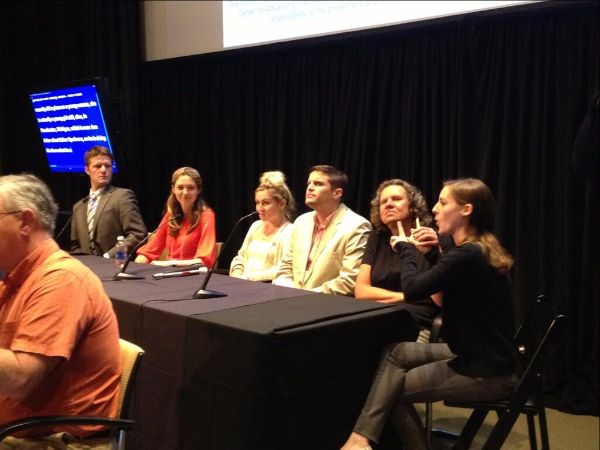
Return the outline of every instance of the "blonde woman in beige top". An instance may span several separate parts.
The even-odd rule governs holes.
[[[259,185],[255,191],[255,204],[259,219],[250,226],[243,243],[237,255],[233,258],[230,268],[230,276],[255,281],[271,281],[276,273],[291,233],[293,217],[295,212],[295,201],[288,186],[285,182],[285,175],[279,171],[272,171],[261,174]]]

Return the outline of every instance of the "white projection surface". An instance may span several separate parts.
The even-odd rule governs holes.
[[[535,2],[531,1],[371,1],[223,1],[223,48],[239,47],[327,34],[422,20]]]

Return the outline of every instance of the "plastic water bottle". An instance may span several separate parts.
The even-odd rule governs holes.
[[[115,247],[115,266],[120,267],[124,264],[127,258],[127,246],[124,240],[124,236],[117,236],[117,243]]]

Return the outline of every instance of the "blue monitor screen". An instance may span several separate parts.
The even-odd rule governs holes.
[[[35,116],[51,172],[67,172],[80,173],[85,172],[84,153],[96,144],[106,147],[114,154],[109,136],[100,98],[100,91],[98,83],[91,82],[79,84],[75,83],[71,86],[67,87],[39,89],[29,95],[31,100]],[[113,159],[113,171],[116,172],[116,166]]]

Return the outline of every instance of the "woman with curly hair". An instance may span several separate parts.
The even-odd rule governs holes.
[[[391,179],[380,183],[371,204],[370,218],[373,225],[373,231],[370,236],[365,250],[356,283],[355,292],[356,298],[373,300],[384,303],[405,302],[401,279],[401,262],[399,256],[390,246],[392,236],[411,236],[411,230],[420,226],[427,227],[431,224],[432,218],[423,195],[416,187],[401,179]],[[409,302],[406,307],[420,324],[426,328],[440,310],[429,296]],[[422,254],[418,259],[419,271],[425,271],[430,267],[427,260]]]

